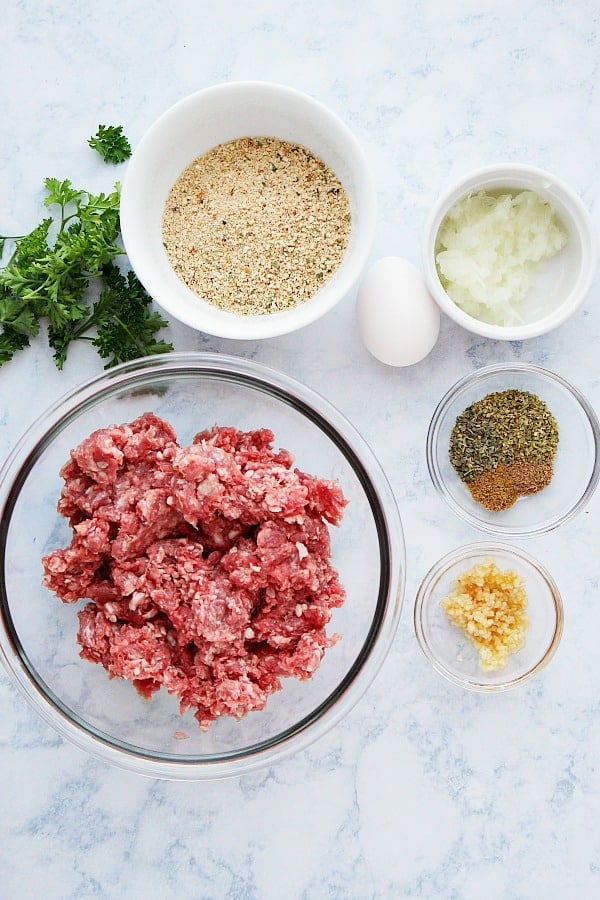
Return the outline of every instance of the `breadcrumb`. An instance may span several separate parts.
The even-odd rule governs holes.
[[[216,307],[241,314],[254,315],[278,312],[301,304],[316,294],[340,265],[349,242],[351,214],[347,194],[334,172],[305,147],[270,137],[244,137],[218,145],[191,163],[171,188],[163,214],[163,242],[171,264],[177,274],[193,292]]]

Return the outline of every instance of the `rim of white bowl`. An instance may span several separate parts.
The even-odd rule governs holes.
[[[152,356],[121,364],[85,382],[63,395],[32,423],[14,447],[0,471],[0,557],[4,554],[5,538],[12,509],[28,470],[55,430],[92,405],[99,392],[143,384],[150,371],[159,379],[174,373],[204,372],[228,380],[238,377],[280,399],[306,415],[329,436],[349,462],[362,485],[374,516],[380,546],[381,572],[375,617],[359,655],[342,681],[315,710],[271,740],[249,746],[245,751],[186,758],[182,755],[150,752],[114,739],[71,714],[34,671],[12,625],[4,578],[4,559],[0,560],[0,660],[15,686],[44,721],[67,740],[94,757],[127,770],[151,777],[185,781],[210,780],[242,775],[276,763],[308,747],[341,721],[362,697],[378,673],[392,645],[403,607],[406,572],[405,540],[396,500],[384,471],[368,444],[348,419],[323,396],[284,373],[248,359],[214,353],[184,352]]]
[[[147,291],[168,314],[196,330],[224,338],[244,340],[264,339],[289,333],[312,323],[334,308],[353,288],[366,264],[374,239],[377,208],[375,182],[363,148],[347,124],[325,104],[306,93],[276,82],[255,80],[218,83],[185,96],[162,113],[149,127],[132,153],[123,179],[120,207],[121,232],[126,253],[133,269]],[[289,310],[254,316],[245,316],[218,309],[197,296],[181,281],[180,289],[195,301],[194,315],[180,309],[177,299],[158,286],[156,274],[144,251],[144,234],[135,213],[136,195],[143,181],[147,156],[157,135],[204,97],[221,97],[243,92],[264,92],[265,100],[276,94],[307,105],[324,117],[348,147],[352,167],[361,186],[361,207],[359,237],[350,255],[346,254],[336,272],[337,279],[335,287],[326,283],[320,291],[307,301]],[[203,315],[210,312],[208,323]]]
[[[600,478],[600,424],[594,409],[584,395],[565,378],[541,366],[527,363],[509,363],[491,364],[466,374],[451,386],[436,406],[429,425],[426,440],[426,461],[430,476],[436,491],[459,517],[480,531],[500,537],[530,538],[552,531],[573,518],[589,500],[594,493]],[[438,464],[437,449],[440,428],[451,404],[464,389],[483,380],[488,376],[511,371],[517,373],[531,373],[554,382],[566,390],[576,404],[580,406],[590,427],[595,447],[594,465],[588,482],[580,497],[563,513],[534,527],[500,526],[486,522],[463,507],[448,490]]]
[[[532,165],[507,162],[499,162],[471,170],[449,184],[438,198],[427,219],[422,240],[422,262],[424,275],[431,293],[443,312],[468,331],[489,338],[499,340],[522,340],[540,336],[560,326],[581,306],[591,287],[598,264],[598,242],[591,215],[581,199],[566,182],[546,170]],[[579,275],[570,293],[559,307],[539,320],[519,326],[500,326],[481,321],[465,312],[452,301],[442,286],[435,263],[435,243],[442,221],[453,205],[470,190],[476,189],[479,182],[496,176],[510,187],[511,174],[523,176],[548,183],[562,195],[561,200],[568,209],[580,240],[582,259]]]

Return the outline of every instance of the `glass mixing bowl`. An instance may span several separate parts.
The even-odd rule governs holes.
[[[390,647],[401,613],[405,567],[404,539],[397,507],[390,487],[374,455],[352,425],[328,401],[287,376],[250,361],[212,354],[186,353],[147,358],[122,365],[86,383],[59,400],[31,426],[7,460],[0,475],[1,658],[11,678],[38,713],[64,737],[99,758],[149,776],[191,780],[238,775],[272,763],[308,745],[334,725],[353,707],[376,675]],[[291,450],[300,469],[323,478],[337,479],[349,501],[340,527],[331,529],[332,561],[348,594],[343,606],[334,611],[327,633],[341,633],[341,640],[326,651],[320,666],[309,680],[282,679],[282,689],[270,696],[265,708],[237,720],[224,716],[203,732],[190,711],[181,716],[177,698],[161,690],[146,702],[128,681],[109,678],[103,667],[79,658],[77,611],[86,601],[65,605],[43,586],[41,556],[70,542],[70,526],[55,510],[63,482],[58,473],[73,448],[97,428],[130,421],[148,410],[170,421],[181,444],[188,444],[197,432],[217,424],[248,430],[266,426],[275,433],[275,446]]]

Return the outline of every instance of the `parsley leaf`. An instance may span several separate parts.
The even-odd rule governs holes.
[[[8,241],[15,248],[0,274],[0,365],[10,360],[16,352],[28,346],[30,338],[38,333],[41,319],[48,321],[48,341],[59,369],[64,365],[70,343],[78,339],[91,341],[108,366],[141,356],[173,350],[172,345],[155,337],[157,331],[168,324],[159,314],[149,309],[151,299],[132,271],[123,277],[113,261],[124,252],[118,243],[120,187],[118,182],[111,193],[94,194],[75,188],[68,179],[47,178],[45,182],[46,191],[45,206],[54,208],[55,216],[46,218],[29,233],[18,237],[0,236],[0,254]],[[90,297],[92,287],[96,289],[97,300]]]
[[[123,162],[131,156],[131,147],[128,140],[124,134],[122,126],[108,126],[100,125],[95,136],[91,137],[88,141],[89,146],[97,151],[107,163],[117,164]]]
[[[167,352],[173,349],[172,345],[162,340],[155,340],[156,332],[168,324],[158,312],[153,312],[148,309],[151,299],[134,273],[130,270],[125,278],[114,265],[108,265],[104,272],[106,287],[94,305],[92,318],[97,326],[97,335],[92,342],[101,357],[109,360],[107,367],[145,355]]]
[[[59,205],[64,209],[68,204],[77,200],[82,197],[83,192],[73,188],[70,180],[66,179],[61,182],[55,178],[46,178],[44,183],[47,191],[47,196],[44,201],[45,206]]]
[[[27,346],[29,342],[26,336],[13,330],[9,327],[5,326],[0,336],[0,365],[9,361],[17,351],[22,349]]]

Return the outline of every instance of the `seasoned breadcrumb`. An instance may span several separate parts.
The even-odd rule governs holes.
[[[219,308],[245,314],[264,314],[288,309],[306,301],[316,294],[341,263],[349,240],[350,228],[350,209],[347,195],[333,171],[305,147],[270,137],[244,137],[216,146],[193,162],[180,176],[170,191],[163,214],[163,241],[171,264],[179,277],[199,296]]]

